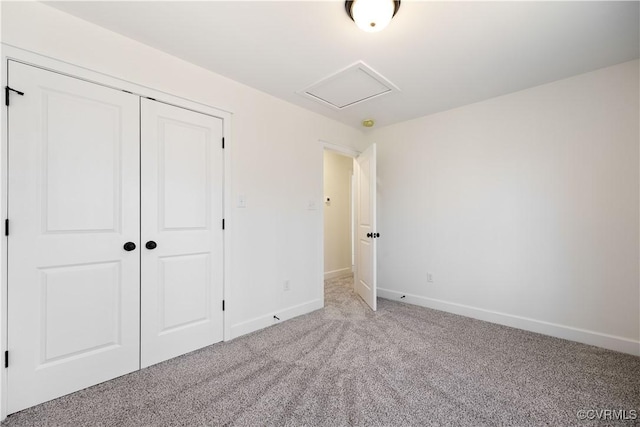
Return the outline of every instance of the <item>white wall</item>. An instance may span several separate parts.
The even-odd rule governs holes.
[[[230,210],[225,238],[231,240],[230,251],[231,268],[227,273],[231,285],[227,292],[228,321],[234,336],[272,324],[274,313],[283,319],[323,305],[322,284],[322,187],[323,147],[319,139],[361,150],[364,143],[362,132],[300,108],[92,24],[36,2],[2,2],[2,42],[11,45],[168,93],[232,112],[232,136],[228,149],[232,159],[230,175],[233,205]],[[247,208],[235,208],[238,194],[246,195]],[[290,280],[291,291],[283,292],[283,280]],[[307,210],[310,200],[316,202],[317,210]]]
[[[353,172],[353,159],[330,151],[325,151],[324,157],[324,265],[325,279],[351,274],[352,266],[351,242],[352,238],[351,219],[351,180]],[[327,203],[327,198],[331,200]]]
[[[640,355],[639,232],[639,72],[636,60],[453,110],[374,130],[370,140],[378,143],[378,203],[379,221],[378,284],[381,296],[395,299],[406,293],[405,301],[624,351]],[[433,272],[434,284],[427,284],[427,272]]]

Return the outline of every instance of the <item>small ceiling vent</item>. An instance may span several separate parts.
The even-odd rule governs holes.
[[[399,91],[398,87],[371,68],[364,63],[360,61],[332,75],[321,80],[298,93],[309,98],[335,109],[340,110],[377,97]]]

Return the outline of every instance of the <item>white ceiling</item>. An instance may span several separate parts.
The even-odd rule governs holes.
[[[563,2],[433,2],[405,0],[388,28],[378,33],[366,33],[358,29],[345,13],[343,1],[211,1],[135,2],[90,1],[54,2],[49,5],[295,104],[355,127],[364,119],[374,118],[378,127],[453,108],[637,58],[640,54],[640,2],[585,1]],[[378,97],[339,111],[311,100],[296,92],[360,60],[374,69],[400,88],[400,92]]]

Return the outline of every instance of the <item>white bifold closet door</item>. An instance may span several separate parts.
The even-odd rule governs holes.
[[[141,110],[142,136],[141,140],[142,212],[142,265],[141,366],[145,367],[217,342],[223,339],[222,283],[223,253],[222,221],[223,217],[222,192],[223,175],[222,134],[222,119],[146,99],[142,99]]]
[[[11,94],[8,125],[8,216],[10,220],[8,251],[8,413],[13,412],[124,374],[139,369],[140,250],[125,251],[123,247],[127,241],[138,245],[140,225],[139,198],[139,98],[133,95],[10,61],[9,70],[9,86],[23,92],[23,96]]]
[[[223,260],[222,214],[223,182],[222,119],[135,96],[131,94],[9,60],[9,86],[25,94],[12,93],[8,122],[8,215],[11,225],[8,240],[8,414],[223,340],[222,296]]]

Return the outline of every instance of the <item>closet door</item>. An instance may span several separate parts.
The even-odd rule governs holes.
[[[124,374],[139,369],[139,97],[33,67],[9,61],[8,81],[11,88],[24,92],[23,97],[12,92],[8,112],[8,216],[10,220],[10,234],[8,238],[8,413],[13,412]]]
[[[222,290],[223,267],[222,202],[223,164],[222,146],[222,119],[146,99],[142,99],[141,110],[142,135],[141,192],[142,196],[141,261],[141,366],[145,367],[223,340]]]

